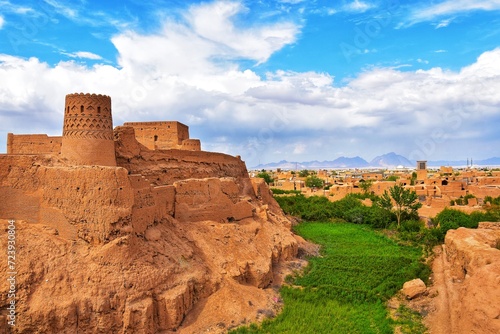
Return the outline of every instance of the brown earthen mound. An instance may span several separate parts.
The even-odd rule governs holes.
[[[175,330],[182,333],[222,332],[241,323],[257,320],[276,311],[280,305],[274,286],[278,281],[276,275],[287,261],[294,259],[298,251],[298,243],[291,230],[291,222],[285,217],[264,182],[251,182],[244,163],[239,158],[217,153],[198,151],[165,150],[151,151],[137,142],[132,127],[115,128],[116,166],[76,166],[57,155],[0,155],[0,218],[0,230],[8,231],[8,219],[15,219],[16,237],[16,327],[8,327],[16,333],[165,333]],[[9,282],[0,280],[0,326],[6,329]],[[6,256],[0,260],[0,272],[8,273]],[[7,238],[0,238],[0,249],[7,250]]]
[[[500,333],[500,223],[480,223],[478,229],[470,229],[462,228],[448,231],[445,240],[445,245],[435,248],[435,258],[433,262],[433,283],[428,292],[427,297],[418,298],[410,304],[424,314],[428,314],[425,318],[425,323],[432,334],[463,334],[467,333],[488,334]]]

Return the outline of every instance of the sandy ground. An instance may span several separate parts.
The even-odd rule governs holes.
[[[452,301],[457,299],[457,294],[452,285],[452,281],[449,270],[450,267],[446,259],[444,249],[444,245],[434,247],[434,257],[432,263],[432,267],[433,273],[430,280],[427,293],[423,296],[418,297],[412,300],[406,300],[401,293],[391,299],[388,303],[389,310],[391,315],[396,319],[397,310],[400,305],[403,304],[423,315],[423,323],[427,328],[429,334],[456,334],[460,332],[454,326],[457,320],[452,318],[451,306]],[[395,332],[397,334],[401,333],[401,329],[396,327]]]
[[[437,246],[434,250],[435,257],[432,265],[433,275],[433,283],[429,290],[428,300],[423,302],[429,302],[431,312],[424,318],[424,323],[432,334],[445,334],[458,333],[454,325],[456,322],[452,315],[451,308],[451,304],[453,300],[457,299],[457,295],[452,286],[452,281],[449,270],[450,266],[447,262],[444,249],[444,245],[440,246]]]

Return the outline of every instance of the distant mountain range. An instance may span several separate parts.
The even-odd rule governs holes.
[[[261,164],[251,168],[252,170],[269,169],[275,169],[279,168],[287,170],[320,169],[347,168],[394,168],[398,167],[411,168],[416,168],[416,161],[411,161],[404,157],[393,152],[376,157],[369,162],[358,156],[354,157],[340,157],[332,161],[316,161],[318,160],[303,162],[289,162],[285,160],[266,164]],[[437,161],[427,161],[427,167],[451,166],[456,167],[465,167],[471,161],[463,160],[452,161],[444,160]],[[474,166],[500,166],[500,157],[495,157],[488,159],[473,161]]]

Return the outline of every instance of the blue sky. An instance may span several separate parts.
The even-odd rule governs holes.
[[[411,159],[481,159],[500,155],[500,35],[500,0],[365,1],[287,0],[263,1],[192,1],[166,0],[140,1],[40,0],[24,1],[0,0],[0,152],[5,152],[6,132],[60,135],[65,94],[76,92],[102,93],[112,96],[115,126],[127,121],[178,120],[190,126],[191,137],[202,139],[202,149],[242,156],[248,166],[285,159],[291,161],[332,160],[340,156],[361,156],[368,160],[392,150]]]

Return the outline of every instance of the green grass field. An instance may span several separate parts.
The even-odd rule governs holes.
[[[285,305],[282,313],[274,319],[266,320],[259,326],[253,325],[235,330],[231,333],[342,333],[393,333],[394,321],[389,318],[384,302],[400,289],[405,281],[415,278],[422,274],[426,275],[425,268],[419,261],[422,253],[420,249],[400,245],[366,226],[342,223],[303,222],[295,228],[296,233],[313,242],[322,245],[322,256],[311,258],[308,266],[302,276],[295,278],[292,286],[282,287],[281,294]]]

